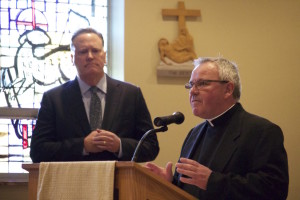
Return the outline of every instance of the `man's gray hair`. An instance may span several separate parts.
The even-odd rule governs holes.
[[[209,62],[214,64],[218,69],[219,75],[220,80],[224,80],[229,81],[234,83],[234,87],[233,96],[234,99],[239,100],[241,96],[241,85],[239,73],[237,65],[235,63],[228,60],[224,58],[219,57],[217,58],[212,58],[208,57],[202,58],[201,57],[195,60],[194,61],[194,66],[196,67],[204,63],[205,63]]]
[[[71,39],[71,41],[70,48],[72,52],[74,50],[74,46],[73,41],[74,43],[75,38],[82,34],[89,33],[93,33],[97,35],[102,41],[102,45],[104,46],[104,42],[103,35],[99,32],[92,28],[84,28],[77,30],[73,35]]]

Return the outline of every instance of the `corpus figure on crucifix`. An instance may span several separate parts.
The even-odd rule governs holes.
[[[185,10],[184,2],[179,2],[178,5],[179,8],[174,10],[175,9],[163,9],[162,11],[162,15],[165,16],[174,16],[178,17],[179,30],[179,34],[177,38],[171,43],[170,44],[166,38],[161,38],[158,43],[158,47],[160,55],[161,60],[165,63],[170,65],[172,63],[167,63],[166,59],[165,61],[165,56],[176,63],[182,63],[195,59],[197,56],[194,50],[193,38],[189,33],[187,27],[186,29],[185,21],[185,17],[189,16],[192,17],[200,16],[200,11],[198,10]]]

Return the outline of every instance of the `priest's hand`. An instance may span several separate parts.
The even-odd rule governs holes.
[[[172,182],[173,179],[172,164],[173,163],[169,162],[166,164],[166,168],[160,167],[153,163],[149,162],[148,162],[143,166],[147,168],[156,174],[162,177],[166,180],[170,182]]]
[[[176,171],[181,174],[186,176],[181,176],[180,179],[181,182],[188,184],[194,185],[206,191],[208,179],[212,172],[212,170],[211,170],[205,166],[193,160],[185,158],[180,158],[180,163],[176,163]]]

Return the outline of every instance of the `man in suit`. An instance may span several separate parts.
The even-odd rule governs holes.
[[[139,140],[141,139],[144,133],[153,128],[151,117],[140,88],[128,83],[119,81],[111,78],[104,72],[103,68],[106,61],[106,53],[103,48],[103,39],[102,34],[90,28],[78,30],[73,36],[71,43],[71,56],[73,64],[76,67],[78,75],[75,79],[44,93],[41,104],[36,125],[32,135],[30,156],[33,162],[52,161],[74,161],[111,160],[130,161]],[[159,153],[159,147],[156,134],[152,134],[144,142],[140,149],[138,161],[142,162],[154,160]]]
[[[192,129],[188,134],[183,144],[179,160],[176,164],[176,170],[173,176],[172,171],[172,163],[168,162],[165,169],[152,163],[146,163],[146,167],[181,188],[200,199],[226,199],[230,200],[239,199],[249,199],[253,200],[272,199],[286,199],[288,192],[288,185],[289,181],[287,156],[283,142],[283,133],[279,126],[261,117],[249,113],[245,111],[239,101],[241,93],[241,86],[237,66],[233,63],[223,58],[199,58],[195,63],[195,67],[191,75],[190,80],[185,86],[190,91],[189,96],[193,114],[206,120]]]

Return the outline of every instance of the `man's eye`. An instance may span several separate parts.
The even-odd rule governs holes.
[[[207,81],[202,81],[202,84],[205,86],[209,84]]]
[[[205,81],[199,81],[198,84],[200,86],[204,86],[205,85]]]
[[[81,50],[77,52],[81,55],[84,54],[85,54],[89,51],[86,50]]]
[[[197,82],[197,85],[201,87],[209,85],[208,84],[208,82],[206,81],[201,81]]]
[[[98,53],[102,51],[98,49],[97,49],[93,49],[92,52],[94,53]]]

